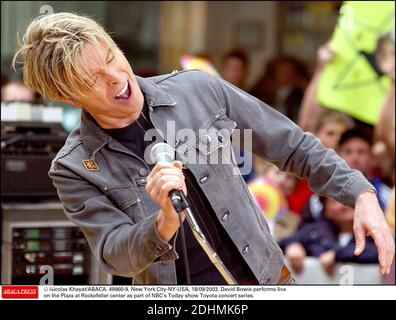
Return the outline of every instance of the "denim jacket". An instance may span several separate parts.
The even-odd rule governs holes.
[[[315,192],[333,197],[342,203],[353,206],[356,198],[364,189],[373,188],[360,172],[353,170],[331,149],[324,148],[318,139],[310,133],[306,133],[284,116],[264,103],[218,77],[196,70],[189,70],[146,79],[137,76],[138,83],[145,96],[152,123],[167,143],[175,147],[177,156],[194,175],[222,225],[251,269],[260,284],[276,284],[283,264],[283,253],[271,236],[264,217],[254,201],[238,171],[231,145],[239,139],[234,138],[234,129],[251,129],[253,153],[274,163],[282,170],[288,170],[300,177],[309,179],[310,186]],[[175,260],[178,256],[175,250],[175,237],[169,243],[160,238],[156,228],[156,217],[159,207],[149,196],[145,190],[145,178],[149,172],[147,164],[132,152],[105,133],[87,112],[83,110],[80,123],[71,133],[64,146],[53,160],[49,175],[53,180],[66,215],[75,224],[81,228],[101,266],[109,273],[133,278],[133,284],[176,284]],[[249,149],[248,140],[242,131],[239,136],[242,148]],[[186,128],[196,134],[187,138],[177,133]],[[214,155],[222,161],[213,164],[207,159]],[[191,155],[195,157],[195,161],[189,161]],[[176,134],[169,134],[172,129]]]

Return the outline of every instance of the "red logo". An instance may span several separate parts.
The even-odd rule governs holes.
[[[2,286],[2,298],[5,299],[25,299],[38,298],[38,286]]]

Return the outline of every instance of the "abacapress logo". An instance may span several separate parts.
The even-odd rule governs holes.
[[[2,298],[5,299],[33,299],[38,298],[38,286],[2,286]]]

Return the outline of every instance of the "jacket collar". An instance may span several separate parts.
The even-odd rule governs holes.
[[[146,102],[149,107],[156,107],[160,106],[171,107],[176,105],[176,101],[172,97],[153,81],[137,76],[136,77],[137,81],[140,88],[144,94],[146,99]]]
[[[80,126],[82,143],[90,158],[93,158],[96,152],[110,141],[112,138],[99,126],[91,115],[87,111],[83,109],[81,115],[81,122]],[[137,82],[145,97],[145,101],[150,109],[150,113],[153,112],[154,107],[171,107],[176,105],[176,101],[167,93],[155,83],[147,79],[137,76],[136,75]]]

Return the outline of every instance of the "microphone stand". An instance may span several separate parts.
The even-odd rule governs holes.
[[[202,232],[189,206],[187,199],[182,191],[173,191],[171,196],[171,200],[174,207],[178,214],[180,227],[180,231],[182,239],[182,246],[184,262],[186,273],[186,278],[187,284],[191,284],[190,273],[188,263],[187,251],[186,246],[184,229],[182,220],[181,213],[184,209],[187,221],[196,239],[203,249],[211,261],[223,277],[228,284],[237,284],[235,279],[226,267],[219,256],[214,250]]]

